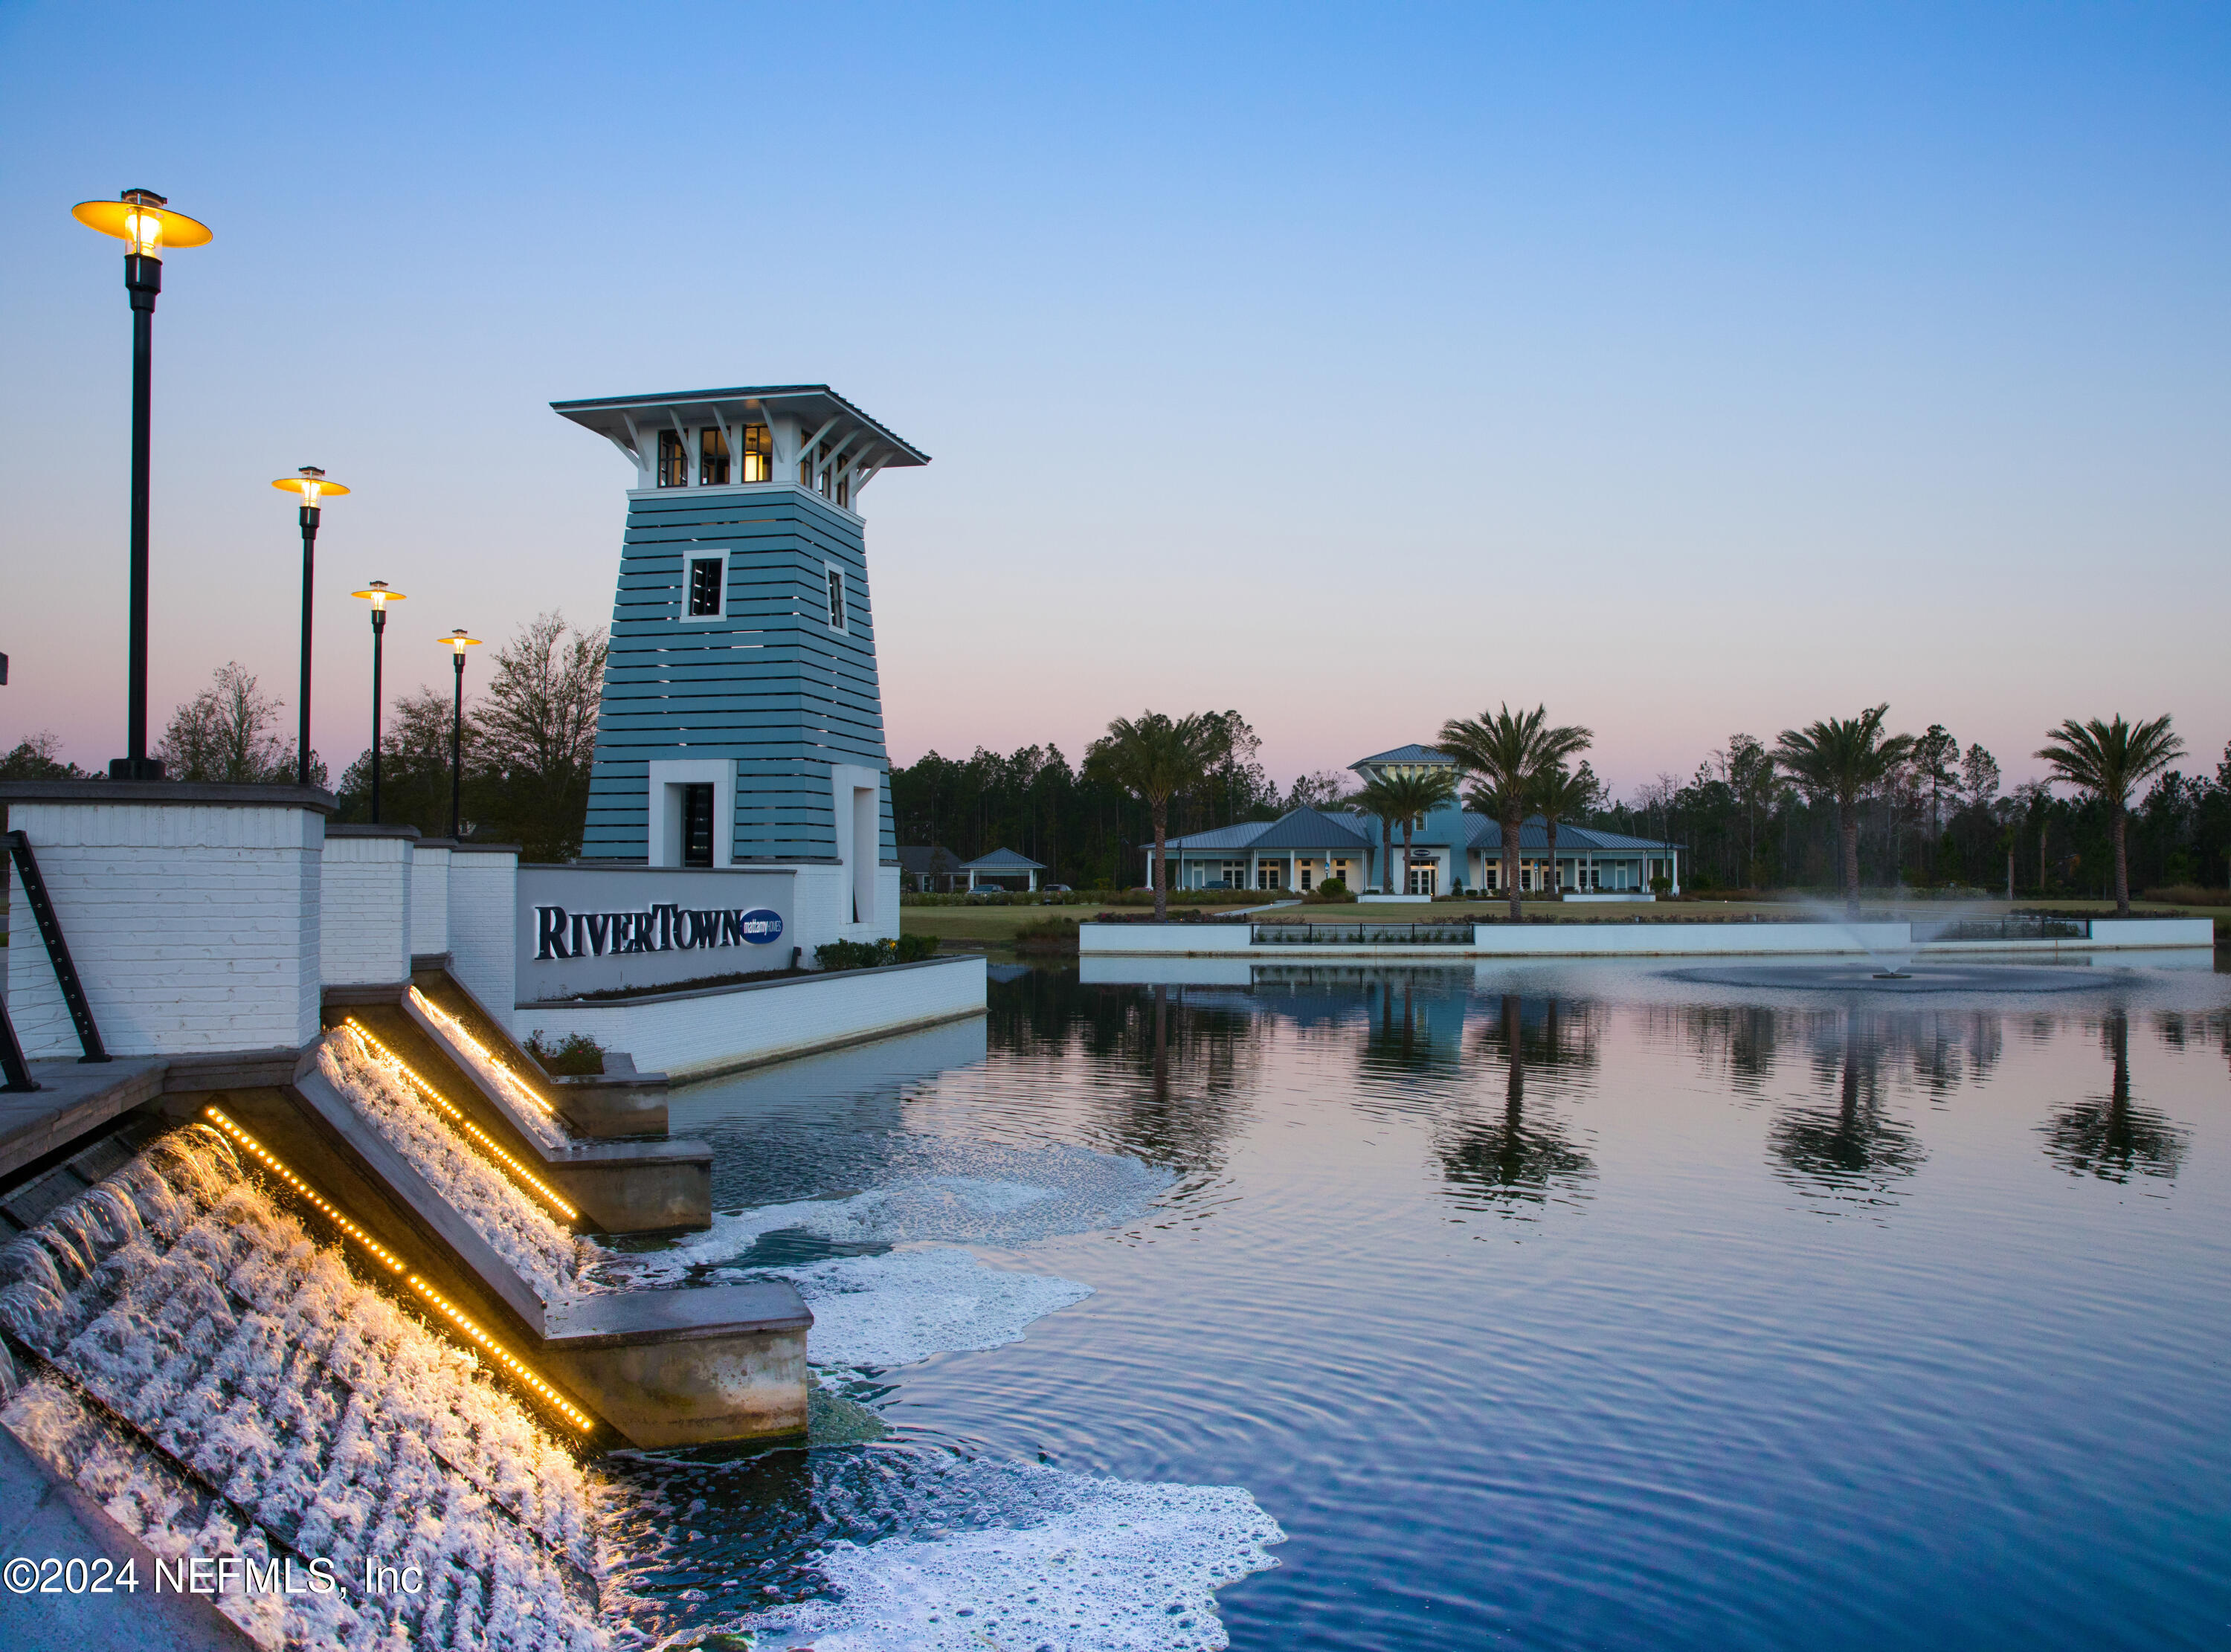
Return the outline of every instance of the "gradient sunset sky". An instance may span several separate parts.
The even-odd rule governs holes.
[[[293,699],[299,542],[275,477],[314,462],[358,490],[326,515],[314,741],[338,772],[368,739],[369,629],[349,590],[381,577],[411,594],[388,633],[391,687],[447,681],[440,631],[501,639],[540,609],[606,622],[630,472],[608,446],[548,411],[550,399],[756,383],[827,382],[934,456],[927,471],[887,472],[863,495],[892,759],[1053,740],[1074,758],[1112,715],[1236,707],[1256,724],[1274,778],[1346,763],[1507,699],[1596,729],[1595,766],[1623,793],[1726,742],[1887,699],[1894,727],[1942,722],[2021,778],[2046,728],[2066,715],[2173,713],[2203,771],[2231,737],[2225,676],[2231,438],[2231,10],[2220,6],[126,6],[0,3],[1,650],[0,747],[45,728],[88,766],[122,752],[129,326],[118,247],[71,221],[72,203],[144,185],[214,228],[213,244],[170,258],[157,328],[154,722],[232,658]]]

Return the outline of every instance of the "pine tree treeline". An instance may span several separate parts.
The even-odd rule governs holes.
[[[1916,738],[1915,752],[1864,799],[1859,816],[1861,882],[1868,886],[1963,887],[2003,892],[2012,856],[2014,887],[2021,895],[2109,898],[2113,877],[2108,810],[2097,800],[2057,795],[2039,781],[2001,793],[2000,765],[1980,745],[1963,749],[1940,725]],[[1737,733],[1686,780],[1665,773],[1627,801],[1592,810],[1587,823],[1645,839],[1669,840],[1684,845],[1683,885],[1694,889],[1836,887],[1837,821],[1833,803],[1809,798],[1774,765],[1763,741]],[[2231,880],[2231,746],[2212,778],[2168,771],[2131,804],[2128,846],[2131,889],[2182,885],[2222,887]]]
[[[1148,805],[1111,783],[1087,778],[1057,746],[1032,745],[1006,756],[979,747],[968,759],[950,759],[931,751],[914,765],[891,770],[891,788],[897,839],[901,844],[945,847],[962,862],[1005,846],[1049,867],[1042,881],[1083,887],[1128,887],[1144,882],[1146,855],[1140,846],[1153,837]],[[1169,831],[1177,836],[1249,820],[1277,818],[1288,800],[1269,780],[1259,760],[1260,739],[1237,710],[1206,714],[1218,724],[1230,752],[1200,791],[1177,794],[1169,805]]]

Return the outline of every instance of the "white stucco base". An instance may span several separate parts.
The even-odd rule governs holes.
[[[629,1052],[639,1070],[665,1072],[676,1080],[700,1078],[895,1034],[984,1011],[986,1001],[986,963],[981,956],[930,959],[917,963],[602,1003],[519,1004],[513,1016],[514,1030],[522,1039],[538,1031],[553,1039],[583,1032],[606,1049]]]

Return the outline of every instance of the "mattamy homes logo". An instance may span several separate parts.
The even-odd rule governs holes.
[[[572,914],[559,906],[537,906],[537,960],[708,949],[744,944],[766,945],[779,939],[785,929],[782,915],[770,909],[689,909],[673,904],[656,904],[640,910]]]

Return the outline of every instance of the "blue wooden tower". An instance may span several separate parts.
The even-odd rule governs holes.
[[[896,926],[896,864],[860,494],[883,468],[925,465],[928,457],[823,384],[711,390],[553,403],[555,412],[609,439],[633,465],[582,858],[610,864],[704,868],[844,867],[856,922]]]

